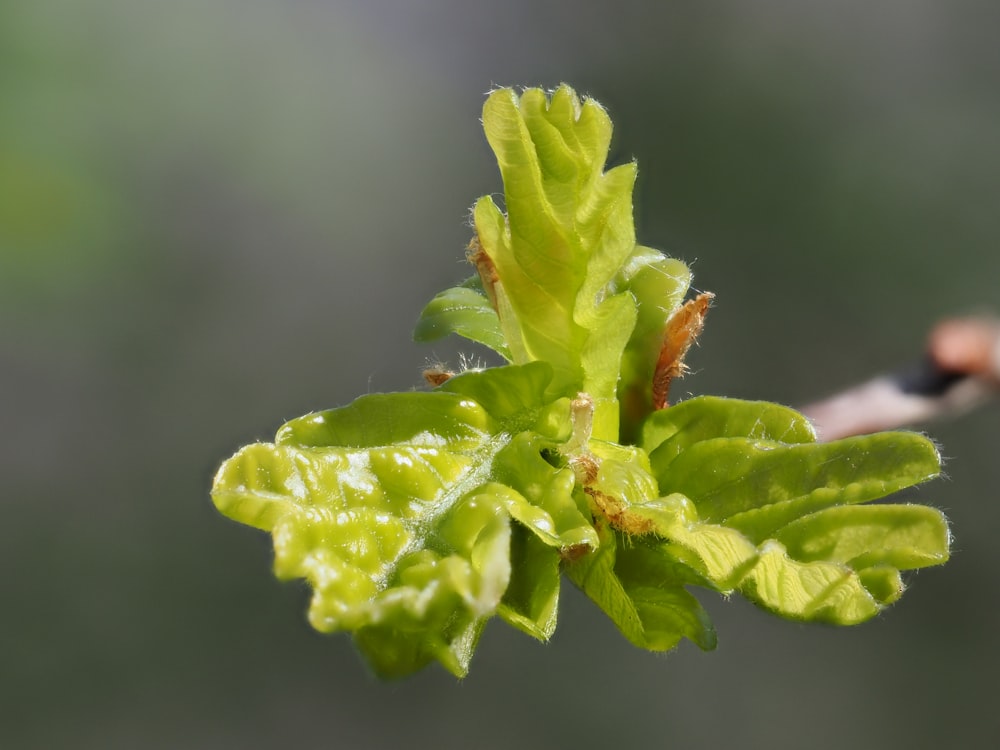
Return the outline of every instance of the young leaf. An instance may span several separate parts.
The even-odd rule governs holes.
[[[494,350],[509,362],[513,359],[505,341],[497,314],[482,290],[478,279],[470,279],[466,284],[445,290],[434,297],[421,314],[413,335],[414,340],[424,342],[434,341],[449,334],[454,333]]]
[[[858,624],[879,613],[879,604],[862,584],[858,575],[846,566],[824,561],[801,563],[790,559],[780,543],[772,540],[762,545],[759,562],[748,576],[743,586],[743,593],[767,609],[790,619],[814,620],[843,625]]]
[[[561,578],[560,555],[522,526],[513,524],[510,549],[511,575],[509,584],[497,612],[506,622],[539,640],[548,640],[556,629],[559,592]]]
[[[535,419],[544,432],[552,432],[554,421],[540,395],[552,373],[542,363],[467,374],[450,385],[453,391],[505,394],[503,400],[494,399],[492,414],[466,394],[447,391],[365,396],[346,407],[299,418],[282,426],[274,444],[249,445],[224,464],[216,477],[212,496],[221,513],[274,534],[276,573],[280,578],[305,577],[314,588],[309,620],[319,631],[350,630],[377,672],[401,676],[436,658],[454,673],[463,675],[483,624],[501,605],[511,577],[509,518],[517,518],[550,552],[524,544],[518,583],[526,608],[509,602],[504,611],[525,629],[543,637],[551,632],[555,595],[550,575],[562,549],[597,546],[596,534],[573,500],[571,471],[555,468],[538,457],[533,470],[518,477],[537,505],[502,481],[511,454],[521,455],[524,441],[538,451],[552,439],[529,429]],[[544,582],[537,591],[529,581],[539,574]]]
[[[652,385],[656,360],[662,346],[664,329],[672,313],[682,302],[691,280],[691,273],[684,263],[643,246],[637,246],[611,284],[612,292],[627,292],[634,297],[637,307],[637,320],[622,357],[618,394],[620,404],[621,442],[635,443],[642,420],[652,411]]]
[[[707,651],[716,646],[716,636],[708,617],[698,601],[683,588],[684,580],[672,577],[662,564],[663,557],[653,556],[652,564],[640,565],[643,574],[639,576],[630,575],[627,569],[624,573],[618,569],[619,552],[630,545],[629,540],[603,527],[598,551],[567,565],[567,573],[570,579],[599,606],[634,645],[654,651],[671,650],[682,638],[686,637]],[[656,581],[651,585],[642,583],[646,577]]]
[[[804,516],[780,529],[776,536],[794,558],[802,561],[827,560],[847,564],[856,569],[863,569],[875,566],[889,566],[901,570],[913,569],[942,563],[948,559],[949,533],[943,515],[934,509],[917,505],[883,505],[868,506],[837,506]]]
[[[522,352],[521,356],[549,362],[554,368],[553,392],[570,397],[583,390],[597,403],[596,436],[609,439],[618,438],[617,390],[621,357],[637,320],[636,300],[630,293],[608,294],[612,282],[635,249],[631,196],[635,175],[634,163],[602,172],[611,136],[611,123],[605,111],[592,99],[581,103],[570,89],[563,85],[548,98],[541,90],[529,89],[519,97],[507,88],[491,93],[484,108],[483,121],[487,138],[495,152],[503,178],[506,216],[488,196],[478,200],[473,213],[479,243],[488,261],[489,274],[479,269],[488,292],[497,300],[498,312],[512,352]]]
[[[938,453],[931,442],[916,433],[882,433],[827,443],[788,444],[745,438],[716,438],[695,443],[665,466],[663,462],[652,462],[663,492],[678,492],[690,498],[706,520],[724,522],[761,541],[787,523],[804,514],[832,506],[867,502],[936,476],[939,469]],[[714,471],[703,471],[710,464]]]
[[[814,442],[817,437],[812,426],[804,416],[789,408],[773,403],[701,396],[650,414],[643,425],[640,444],[650,455],[650,459],[662,473],[667,471],[670,463],[682,452],[697,442],[722,437],[797,444]]]

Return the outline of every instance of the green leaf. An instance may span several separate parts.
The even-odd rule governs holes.
[[[705,396],[699,396],[652,413],[643,424],[640,444],[650,455],[651,462],[659,473],[665,473],[673,459],[696,443],[718,437],[734,437],[793,444],[815,442],[816,436],[813,427],[803,415],[787,407],[772,403]]]
[[[803,517],[783,527],[776,536],[794,558],[802,561],[827,560],[847,564],[856,569],[883,566],[904,570],[940,564],[948,560],[950,536],[945,519],[939,511],[925,506],[884,504],[868,506],[844,506],[829,508]]]
[[[887,566],[876,566],[870,568],[866,568],[858,571],[858,576],[862,584],[876,600],[880,604],[884,606],[891,604],[898,600],[905,589],[899,569]]]
[[[560,565],[561,559],[558,551],[542,542],[528,530],[519,525],[513,525],[510,554],[511,564],[511,578],[499,608],[498,613],[505,621],[539,640],[549,640],[556,626],[561,573]]]
[[[729,592],[738,584],[757,561],[757,548],[738,531],[724,526],[700,521],[692,503],[682,495],[676,494],[633,507],[632,511],[637,517],[651,520],[656,535],[673,542],[663,550],[700,574],[707,583],[719,591]]]
[[[427,342],[437,340],[449,334],[454,333],[490,348],[509,361],[513,359],[504,338],[496,312],[481,289],[471,288],[471,284],[451,288],[438,294],[430,301],[421,314],[413,335],[414,341]]]
[[[553,403],[546,394],[553,375],[551,367],[542,361],[522,365],[493,368],[486,370],[469,370],[449,379],[437,389],[442,392],[464,395],[483,405],[494,419],[509,422],[504,426],[509,430],[520,430],[536,421],[541,411]],[[568,437],[568,402],[562,401],[563,413],[559,421],[564,429],[562,433],[557,430],[553,436]],[[519,420],[511,425],[510,420]]]
[[[827,443],[788,444],[743,438],[718,438],[696,442],[666,465],[652,463],[662,492],[678,492],[691,499],[704,520],[722,522],[741,531],[757,542],[763,541],[783,526],[801,516],[831,506],[867,502],[936,476],[939,470],[938,452],[929,440],[915,433],[881,433]]]
[[[455,392],[378,394],[362,397],[349,406],[292,420],[280,429],[275,444],[249,445],[224,464],[216,478],[212,496],[220,511],[236,520],[273,532],[276,574],[281,578],[305,578],[314,589],[309,621],[321,631],[350,630],[376,672],[389,676],[403,676],[435,658],[455,674],[464,674],[483,623],[503,605],[506,617],[539,637],[547,637],[553,627],[557,590],[551,574],[563,546],[597,546],[597,535],[572,498],[572,472],[549,465],[538,453],[552,441],[527,429],[535,416],[551,431],[554,421],[537,389],[550,375],[543,364],[470,373],[455,380],[454,389],[489,394],[501,387],[507,398],[495,402],[492,415],[466,394]],[[517,589],[503,603],[511,576],[511,516],[552,550],[548,553],[518,537]],[[499,480],[512,457],[536,468],[518,479],[540,506]]]
[[[509,546],[510,525],[500,503],[491,503],[489,497],[481,494],[460,501],[440,521],[423,549],[400,558],[388,589],[374,597],[356,634],[356,642],[376,672],[384,676],[402,677],[436,659],[457,677],[465,674],[485,621],[496,612],[510,576]],[[337,567],[324,565],[330,542],[328,537],[311,547],[319,554],[295,556],[299,565],[288,573],[308,578],[315,591],[309,619],[318,630],[343,629],[341,600],[327,593],[324,576],[336,575]],[[276,559],[283,557],[276,533]],[[321,569],[313,572],[314,559]],[[328,620],[317,621],[326,613]]]
[[[871,618],[879,612],[880,605],[864,586],[856,573],[847,566],[823,561],[800,563],[789,558],[781,544],[774,541],[769,541],[761,547],[760,559],[741,587],[742,593],[762,606],[786,618],[820,621],[843,625],[857,624]]]
[[[511,515],[536,534],[542,542],[556,548],[594,548],[598,545],[597,536],[589,516],[581,508],[574,495],[575,478],[571,469],[552,466],[542,455],[554,445],[549,441],[533,433],[520,433],[514,437],[506,447],[497,454],[493,468],[494,477],[513,491],[507,506]]]
[[[633,601],[647,632],[654,630],[662,634],[678,632],[704,650],[713,650],[717,644],[717,637],[708,615],[699,601],[683,587],[693,583],[704,585],[704,580],[687,566],[668,554],[670,547],[654,537],[629,538],[617,533],[615,572]]]
[[[603,610],[630,642],[639,647],[656,651],[670,650],[685,636],[704,649],[715,648],[716,637],[708,617],[698,601],[682,587],[682,581],[656,574],[665,570],[662,556],[653,555],[653,564],[636,566],[633,559],[631,568],[640,567],[644,575],[635,576],[633,570],[627,570],[623,581],[617,570],[618,551],[627,549],[631,542],[605,528],[601,534],[601,545],[597,551],[567,565],[567,576]],[[644,584],[651,572],[654,583]]]
[[[621,268],[612,285],[614,292],[627,291],[635,298],[638,310],[637,319],[622,357],[618,396],[621,406],[621,442],[635,442],[641,422],[652,410],[652,384],[656,361],[663,343],[664,329],[672,313],[679,307],[690,284],[691,272],[682,261],[666,257],[658,251],[637,245],[632,254]]]
[[[945,562],[948,555],[948,528],[940,512],[919,506],[857,506],[938,474],[938,451],[927,439],[912,433],[887,433],[823,444],[814,443],[812,428],[798,413],[770,404],[701,398],[651,415],[644,426],[641,445],[652,450],[649,461],[663,491],[679,492],[693,502],[701,516],[760,545],[760,558],[739,585],[741,592],[764,607],[788,618],[850,624],[865,621],[901,595],[903,587],[898,570]]]
[[[654,535],[660,539],[660,543],[647,547],[664,558],[643,577],[638,569],[632,568],[635,584],[640,587],[654,587],[660,584],[658,577],[664,566],[674,570],[679,563],[691,570],[682,577],[722,591],[732,591],[757,560],[757,551],[754,545],[736,530],[701,522],[692,503],[684,496],[676,494],[660,498],[643,451],[632,448],[596,443],[594,447],[600,463],[596,476],[587,485],[585,491],[595,505],[595,514],[604,516],[613,527],[633,537]]]
[[[617,435],[617,390],[621,357],[637,318],[635,297],[627,293],[608,295],[615,277],[635,249],[631,197],[636,165],[628,164],[602,172],[611,136],[611,123],[603,109],[591,99],[580,102],[570,88],[562,86],[548,99],[542,90],[528,89],[519,98],[512,90],[500,89],[489,96],[483,111],[484,128],[504,177],[506,216],[488,196],[478,201],[473,212],[479,243],[494,266],[498,279],[493,289],[502,326],[515,362],[523,358],[550,362],[554,369],[554,388],[561,395],[572,396],[582,389],[598,403],[595,435],[613,440]]]
[[[480,444],[491,428],[492,422],[484,408],[475,402],[452,393],[424,393],[374,394],[358,398],[350,406],[311,414],[289,421],[279,429],[276,438],[278,444],[316,448],[336,446],[349,446],[357,448],[393,448],[401,446],[426,445],[429,449],[447,444],[458,451],[472,449]]]

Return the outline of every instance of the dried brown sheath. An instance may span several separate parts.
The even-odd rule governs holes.
[[[663,409],[667,406],[670,384],[674,378],[683,376],[687,369],[683,361],[687,352],[702,331],[706,314],[715,294],[705,292],[686,302],[672,315],[665,327],[662,347],[655,368],[652,384],[652,403],[655,410]]]

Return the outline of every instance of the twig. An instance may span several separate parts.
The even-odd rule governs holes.
[[[931,420],[960,414],[976,407],[1000,393],[1000,320],[985,318],[956,318],[939,323],[929,334],[926,357],[914,366],[869,381],[802,408],[816,427],[820,439],[827,440],[914,425]]]

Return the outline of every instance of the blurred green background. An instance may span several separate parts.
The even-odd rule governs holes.
[[[219,517],[207,496],[216,465],[246,441],[269,438],[283,420],[369,392],[412,388],[428,357],[454,358],[457,346],[418,347],[408,336],[424,301],[470,271],[461,264],[472,200],[502,188],[477,120],[485,91],[496,85],[571,85],[606,104],[616,124],[613,160],[639,159],[636,209],[640,240],[693,263],[697,286],[718,294],[691,376],[677,390],[802,403],[919,356],[927,328],[942,315],[997,309],[1000,275],[1000,5],[987,0],[664,2],[318,0],[10,0],[0,4],[0,393],[3,414],[0,633],[0,746],[5,748],[542,747],[982,747],[998,737],[998,480],[997,407],[928,429],[946,455],[948,478],[903,496],[946,509],[956,538],[953,562],[913,577],[908,595],[878,620],[852,630],[798,625],[768,617],[742,601],[703,597],[719,630],[719,650],[705,655],[688,643],[666,657],[637,652],[575,589],[565,587],[560,628],[551,644],[539,645],[498,622],[488,628],[468,679],[458,683],[437,667],[404,682],[382,685],[368,674],[346,638],[318,636],[305,623],[306,588],[272,579],[270,538]]]

